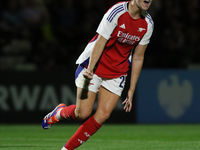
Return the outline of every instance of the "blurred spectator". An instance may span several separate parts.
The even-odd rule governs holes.
[[[25,55],[26,55],[31,52],[30,51],[31,47],[30,42],[26,37],[26,32],[23,32],[26,30],[22,30],[24,26],[23,25],[20,14],[20,10],[21,10],[19,1],[17,0],[9,0],[5,2],[4,1],[5,6],[1,14],[2,17],[0,21],[0,26],[1,36],[0,41],[1,39],[1,55],[0,60],[1,64],[0,65],[0,69],[5,70],[14,70],[16,65],[16,64],[21,63],[25,61]],[[25,38],[22,37],[25,36]]]
[[[63,0],[0,0],[0,47],[0,70],[14,70],[51,71],[56,70],[60,71],[73,70],[77,69],[74,64],[76,59],[83,50],[85,46],[96,33],[98,25],[107,9],[115,3],[120,2],[117,0],[104,0],[100,1],[86,0],[83,1]],[[179,0],[175,1],[171,0],[154,0],[151,8],[149,11],[155,23],[154,33],[150,44],[146,54],[146,58],[144,64],[144,68],[187,68],[192,65],[200,64],[200,60],[198,56],[200,55],[200,44],[198,41],[200,37],[199,25],[200,21],[199,2],[198,0]]]

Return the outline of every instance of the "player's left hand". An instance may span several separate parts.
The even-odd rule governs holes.
[[[130,112],[132,108],[132,98],[127,97],[123,102],[122,104],[125,105],[123,109],[127,112]]]

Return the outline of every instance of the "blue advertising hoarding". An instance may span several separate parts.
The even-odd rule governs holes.
[[[137,88],[137,123],[200,123],[200,70],[158,70],[144,69],[141,73],[138,81]]]

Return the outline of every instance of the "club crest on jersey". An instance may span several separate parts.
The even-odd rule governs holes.
[[[147,29],[144,28],[140,28],[139,27],[138,32],[141,32]]]
[[[126,43],[132,45],[136,42],[140,41],[140,36],[132,35],[131,35],[128,33],[123,33],[122,31],[118,31],[117,37],[118,35],[118,41],[122,43]]]

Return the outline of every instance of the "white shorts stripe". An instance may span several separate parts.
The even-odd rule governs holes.
[[[102,86],[113,93],[115,93],[117,95],[121,96],[123,90],[125,85],[126,77],[128,75],[124,75],[122,76],[117,78],[109,79],[102,78],[98,76],[95,74],[93,75],[93,79],[89,81],[87,80],[83,77],[83,73],[86,69],[85,67],[79,74],[75,81],[77,87],[89,90],[90,91],[97,93],[99,91],[99,87]]]

